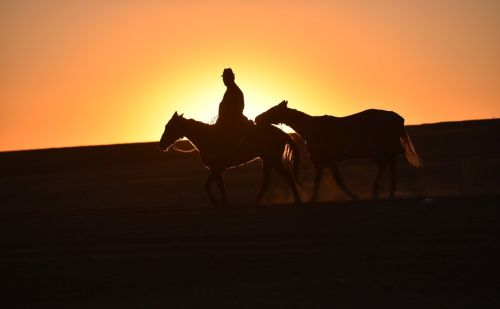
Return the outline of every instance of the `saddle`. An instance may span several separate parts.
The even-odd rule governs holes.
[[[254,122],[245,118],[243,121],[227,123],[218,123],[214,126],[215,132],[214,141],[217,146],[218,152],[214,155],[218,157],[220,156],[223,157],[231,156],[242,145],[249,134],[255,126]]]

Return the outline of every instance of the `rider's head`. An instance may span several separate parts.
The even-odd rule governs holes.
[[[227,86],[231,84],[234,84],[235,76],[231,68],[227,68],[225,69],[224,70],[222,76],[224,84]]]

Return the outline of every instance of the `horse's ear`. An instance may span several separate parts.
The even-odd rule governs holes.
[[[280,106],[284,107],[288,107],[287,106],[288,101],[287,100],[283,100],[280,104]]]
[[[183,117],[184,113],[183,113],[179,115],[179,117]]]
[[[172,117],[173,118],[178,117],[178,114],[176,110]]]

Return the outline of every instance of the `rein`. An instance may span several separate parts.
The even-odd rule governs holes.
[[[185,150],[177,147],[176,145],[177,141],[166,149],[167,152],[173,150],[182,153],[188,153],[197,152],[198,150],[189,140],[189,142],[193,147],[193,148],[189,150]]]

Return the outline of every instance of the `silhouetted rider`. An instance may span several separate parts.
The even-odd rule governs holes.
[[[243,93],[239,87],[235,84],[235,76],[231,68],[225,68],[222,75],[224,84],[227,88],[222,100],[219,105],[218,117],[215,125],[227,133],[227,136],[235,138],[242,135],[245,131],[252,123],[243,115],[244,103],[244,98]]]

